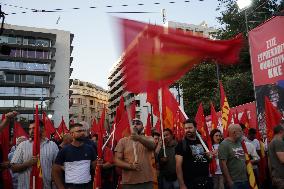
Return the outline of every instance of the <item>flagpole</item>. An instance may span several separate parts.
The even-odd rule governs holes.
[[[116,124],[116,122],[113,126],[114,128],[112,132],[102,147],[102,150],[104,150],[104,149],[111,138],[114,134],[116,127],[115,128]],[[114,140],[114,136],[112,139],[112,145],[111,150],[113,148]]]
[[[163,151],[164,157],[167,157],[165,149],[165,144],[163,132],[163,125],[162,110],[162,89],[161,87],[158,91],[159,102],[160,118],[161,126],[160,124],[161,130],[162,141]]]

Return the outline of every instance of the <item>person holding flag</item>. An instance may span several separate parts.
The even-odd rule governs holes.
[[[17,116],[18,113],[15,111],[11,111],[13,112],[7,112],[9,113],[5,114],[5,119],[1,121],[3,122],[0,123],[0,133],[2,132],[5,127],[9,125],[11,119],[12,119]]]
[[[201,139],[197,135],[197,123],[193,120],[187,119],[184,124],[184,131],[185,135],[184,139],[180,141],[176,147],[175,151],[176,167],[176,171],[180,189],[209,189],[209,163],[212,158],[212,152],[206,152],[206,150],[202,143]]]
[[[152,155],[155,148],[155,145],[152,137],[147,137],[143,135],[143,124],[141,120],[137,119],[133,119],[132,122],[133,127],[133,131],[130,137],[125,137],[120,139],[115,149],[115,165],[122,169],[122,189],[153,189],[153,183],[154,179],[151,161]]]
[[[174,139],[174,135],[172,130],[168,128],[167,128],[163,130],[163,131],[165,143],[165,149],[167,157],[164,157],[163,153],[163,149],[160,149],[158,156],[159,170],[160,176],[162,183],[162,188],[165,189],[179,189],[179,187],[176,172],[175,152],[175,149],[177,145],[177,141]]]
[[[21,143],[16,149],[13,157],[11,161],[12,166],[11,168],[14,173],[18,173],[18,189],[31,189],[30,182],[30,178],[32,167],[33,166],[38,164],[38,157],[33,156],[33,144],[35,136],[34,132],[36,125],[35,121],[32,121],[29,126],[29,135],[30,139]],[[41,188],[46,189],[52,189],[52,183],[51,176],[52,164],[54,163],[56,156],[58,152],[58,148],[56,144],[52,141],[48,140],[45,136],[45,132],[43,122],[39,120],[40,148],[40,163],[42,171],[43,186],[36,186],[36,188],[41,189]]]

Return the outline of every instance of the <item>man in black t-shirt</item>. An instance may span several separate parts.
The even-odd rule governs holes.
[[[52,172],[53,178],[58,189],[68,188],[69,189],[92,189],[92,182],[91,169],[95,170],[96,163],[96,159],[97,155],[95,150],[89,145],[84,143],[85,138],[84,134],[85,130],[81,124],[75,124],[70,126],[70,132],[73,138],[72,143],[64,147],[58,154],[55,161]],[[62,175],[63,169],[65,172],[65,187]]]
[[[209,169],[209,161],[212,157],[210,153],[205,152],[205,150],[196,135],[196,123],[187,119],[184,125],[185,136],[183,140],[179,142],[176,148],[176,156],[175,154],[176,162],[176,166],[178,181],[181,189],[209,189],[208,183]]]

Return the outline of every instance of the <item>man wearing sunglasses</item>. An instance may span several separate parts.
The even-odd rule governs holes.
[[[144,136],[143,131],[144,127],[142,122],[138,119],[133,119],[132,124],[133,130],[130,137],[125,137],[120,139],[115,149],[115,165],[122,169],[122,189],[153,189],[153,170],[151,162],[151,159],[155,146],[153,138]]]

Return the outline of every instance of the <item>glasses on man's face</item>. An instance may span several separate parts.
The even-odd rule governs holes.
[[[137,120],[133,121],[132,120],[132,125],[142,125],[142,122]]]

